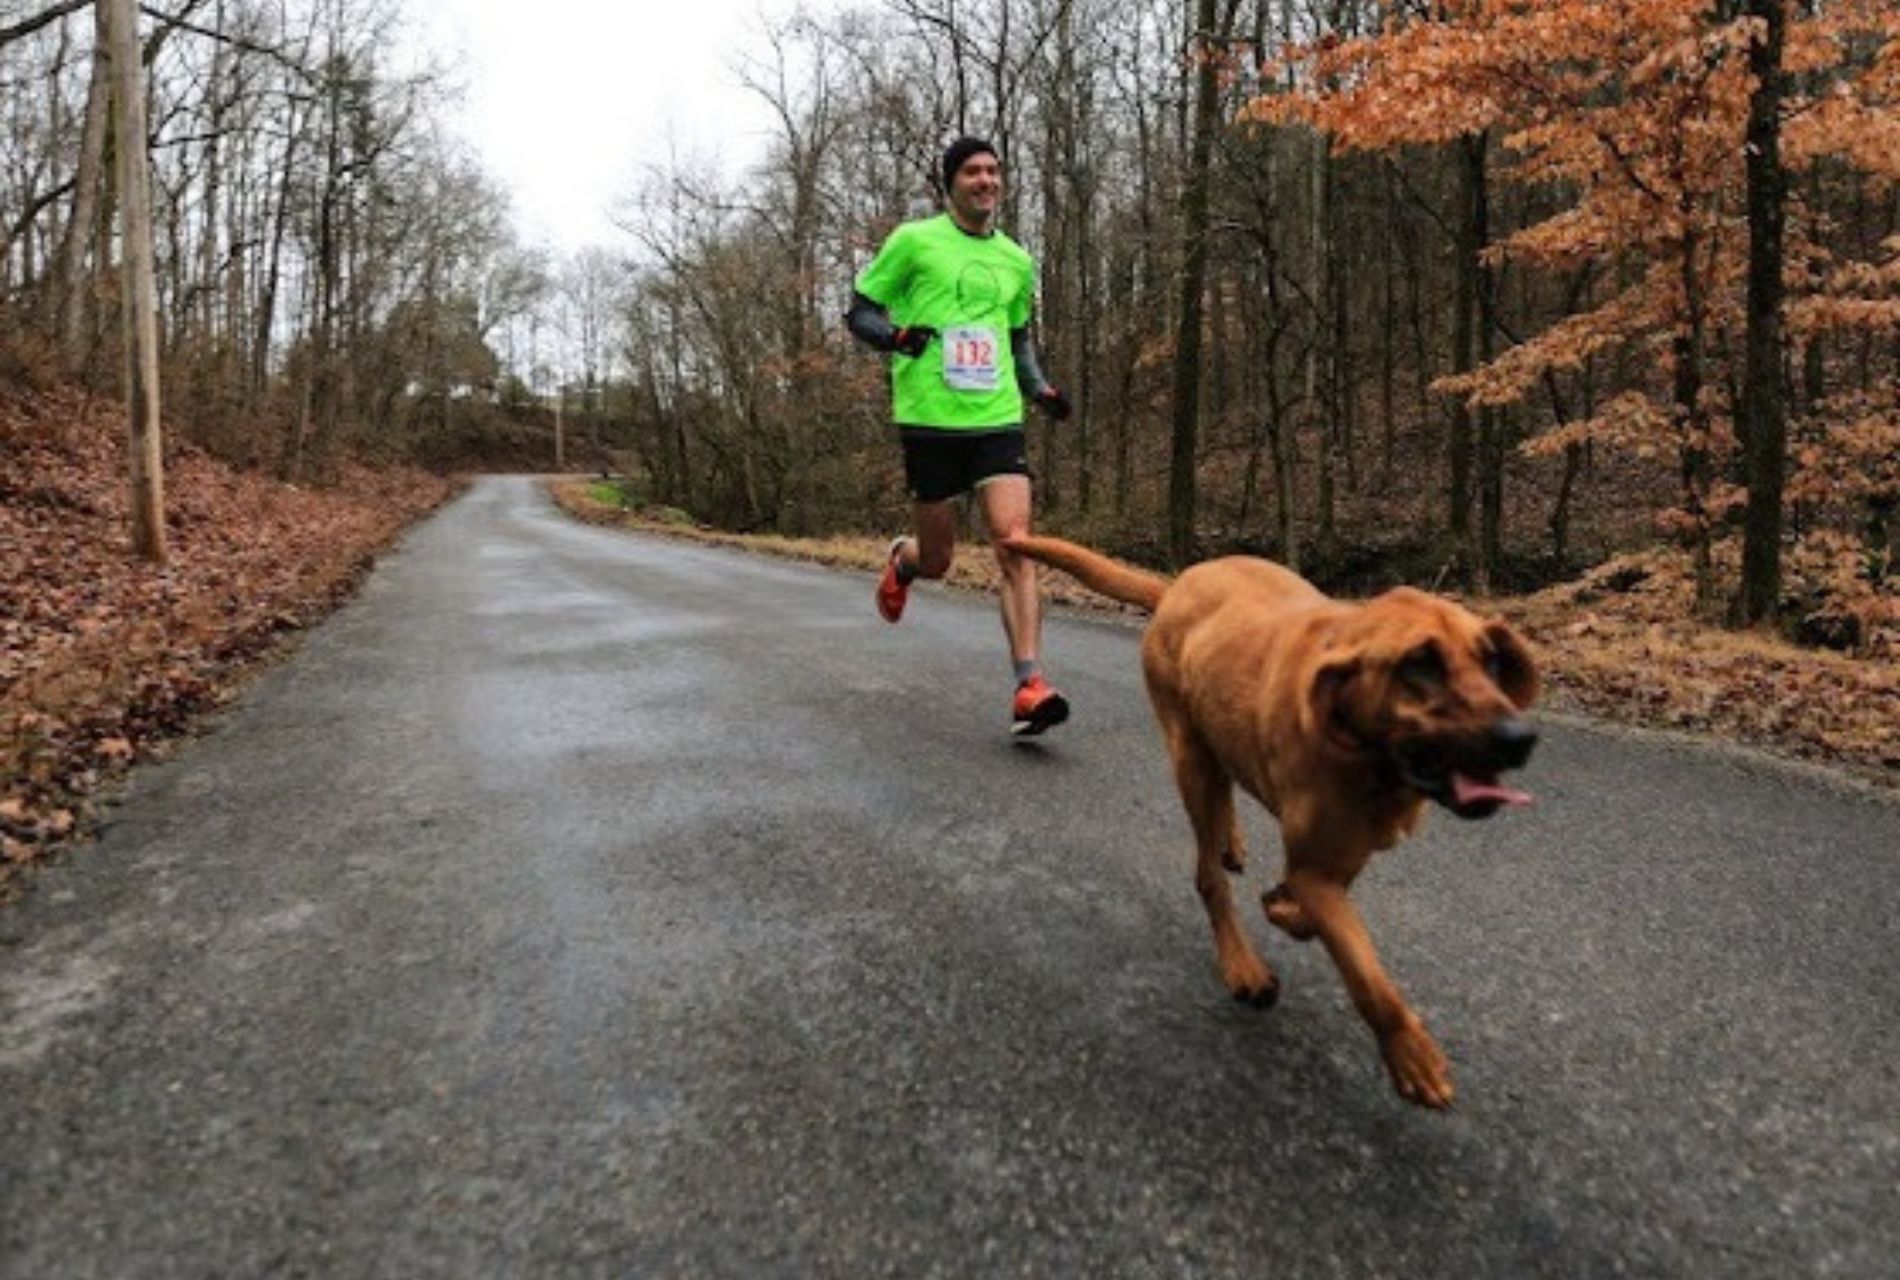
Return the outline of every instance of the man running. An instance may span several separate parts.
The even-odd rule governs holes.
[[[879,351],[892,353],[893,416],[902,441],[907,485],[913,499],[913,535],[895,540],[876,591],[877,610],[890,623],[900,621],[913,580],[943,578],[952,564],[957,526],[956,498],[975,492],[1001,573],[1001,614],[1016,678],[1011,732],[1037,735],[1067,719],[1069,704],[1043,675],[1040,660],[1041,602],[1034,564],[1007,551],[1001,540],[1029,531],[1032,501],[1023,426],[1025,398],[1059,421],[1070,416],[1069,401],[1039,370],[1027,333],[1035,286],[1035,264],[1028,253],[994,226],[1003,182],[997,155],[987,140],[962,136],[948,147],[941,162],[947,212],[898,226],[857,280],[847,325],[855,336]]]

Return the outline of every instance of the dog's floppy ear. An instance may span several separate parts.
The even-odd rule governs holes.
[[[1313,665],[1306,686],[1305,710],[1308,718],[1306,729],[1317,737],[1328,734],[1340,709],[1340,700],[1362,666],[1360,653],[1341,647],[1334,647],[1324,652]]]
[[[1535,701],[1540,690],[1540,679],[1536,664],[1526,643],[1514,629],[1501,619],[1493,619],[1485,627],[1485,637],[1493,658],[1493,677],[1500,688],[1518,709],[1526,709]]]

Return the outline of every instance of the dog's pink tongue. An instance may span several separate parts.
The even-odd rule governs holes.
[[[1461,806],[1476,802],[1490,801],[1509,806],[1525,806],[1533,803],[1533,797],[1527,793],[1496,784],[1478,781],[1460,773],[1453,772],[1451,780],[1454,790],[1454,802]]]

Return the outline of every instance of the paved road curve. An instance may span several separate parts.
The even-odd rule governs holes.
[[[1130,628],[1083,620],[1056,623],[1051,646],[1079,715],[1039,750],[1008,743],[998,625],[988,604],[926,592],[899,629],[874,620],[869,579],[569,525],[527,480],[487,481],[407,540],[350,605],[203,739],[143,776],[106,835],[0,918],[0,1276],[605,1276],[660,1277],[1893,1276],[1900,1248],[1900,810],[1737,757],[1554,725],[1529,776],[1540,807],[1475,826],[1434,819],[1425,838],[1374,868],[1361,898],[1388,959],[1457,1064],[1460,1107],[1436,1116],[1400,1104],[1323,954],[1260,929],[1287,989],[1270,1014],[1233,1006],[1215,982],[1180,818],[1142,701]]]

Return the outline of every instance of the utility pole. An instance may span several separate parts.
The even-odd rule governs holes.
[[[129,433],[131,538],[134,554],[160,566],[166,561],[156,296],[144,79],[137,29],[137,0],[96,0],[108,39],[121,215],[121,286]]]

